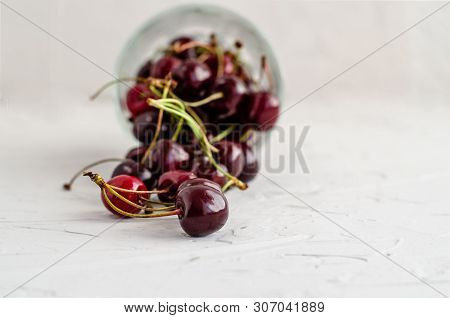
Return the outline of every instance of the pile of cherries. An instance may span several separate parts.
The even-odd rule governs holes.
[[[228,203],[224,193],[233,186],[243,189],[247,188],[247,182],[253,179],[258,172],[259,166],[252,146],[255,132],[267,130],[274,126],[279,114],[279,101],[274,94],[271,74],[265,58],[261,58],[261,71],[258,81],[254,80],[240,57],[243,43],[237,42],[232,50],[224,50],[213,34],[208,41],[201,41],[185,36],[176,38],[163,50],[164,54],[155,60],[149,60],[144,63],[135,78],[119,79],[122,84],[127,80],[135,81],[124,99],[133,127],[133,133],[141,144],[129,151],[114,170],[110,180],[106,182],[99,174],[83,172],[101,188],[102,201],[108,210],[119,217],[148,218],[177,215],[184,231],[191,236],[204,236],[219,230],[228,219]],[[64,188],[69,189],[76,176]],[[267,88],[263,89],[265,79]]]

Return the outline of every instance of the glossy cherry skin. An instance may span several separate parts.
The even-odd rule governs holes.
[[[218,79],[214,85],[212,89],[213,93],[219,92],[223,92],[223,97],[210,103],[205,107],[214,118],[218,119],[222,119],[227,118],[233,115],[237,112],[237,108],[243,96],[246,92],[246,87],[243,81],[239,78],[235,76],[225,76]]]
[[[213,79],[211,71],[205,63],[201,63],[195,60],[191,59],[186,61],[175,70],[173,76],[178,84],[175,90],[176,94],[184,98],[189,100],[198,98],[201,95],[202,91],[210,85]]]
[[[169,190],[165,193],[159,193],[158,196],[161,201],[166,202],[170,202],[174,201],[179,187],[184,181],[197,178],[195,174],[189,171],[179,170],[175,170],[171,171],[167,171],[161,175],[158,181],[158,190]]]
[[[109,180],[107,183],[113,186],[129,190],[140,191],[147,191],[145,184],[139,179],[135,177],[127,175],[118,175]],[[133,206],[125,202],[113,195],[110,191],[106,190],[107,195],[110,201],[117,207],[122,210],[126,212],[135,214],[140,212],[140,209]],[[134,193],[119,191],[121,190],[116,190],[118,193],[130,201],[136,204],[141,204],[140,196],[146,196]],[[111,208],[104,198],[102,193],[101,198],[103,203],[108,210],[114,214],[118,216],[122,216]]]
[[[161,58],[152,66],[152,69],[151,76],[157,78],[164,79],[166,75],[170,74],[168,73],[173,73],[175,69],[176,69],[182,64],[181,60],[173,56],[165,56]]]
[[[128,175],[136,177],[142,181],[146,185],[147,189],[154,189],[156,186],[157,179],[150,170],[146,167],[131,159],[126,159],[117,166],[113,172],[111,178],[120,175]]]
[[[208,157],[204,156],[197,156],[193,161],[192,168],[192,172],[196,174],[200,178],[202,178],[210,180],[217,184],[221,187],[225,185],[228,180],[226,176],[212,165]],[[222,164],[219,164],[224,171],[228,172],[227,167]]]
[[[187,234],[194,237],[200,237],[208,235],[217,231],[223,227],[227,220],[229,212],[227,200],[222,192],[205,185],[198,184],[182,188],[178,193],[176,199],[176,207],[181,210],[179,216],[180,225]]]
[[[158,175],[168,171],[177,170],[188,170],[190,167],[190,156],[188,152],[183,148],[183,146],[171,140],[165,139],[160,139],[156,144],[151,155],[150,161],[149,165],[152,171]]]
[[[243,169],[240,175],[239,174],[239,179],[244,182],[248,182],[252,180],[257,174],[259,170],[259,164],[257,158],[255,154],[250,146],[242,142],[241,147],[242,148],[244,155],[244,164]]]
[[[209,187],[218,191],[222,191],[220,185],[208,179],[202,178],[196,178],[194,179],[190,179],[186,181],[185,181],[179,186],[178,191],[178,192],[185,188],[189,187],[194,186],[200,185]]]
[[[156,131],[158,121],[159,111],[153,108],[152,108],[147,111],[138,115],[134,120],[133,131],[134,136],[140,141],[145,144],[149,144],[152,140]],[[171,133],[171,128],[170,124],[163,119],[160,131],[159,136],[163,138],[169,138]]]
[[[238,176],[242,171],[244,166],[245,160],[243,151],[241,146],[239,143],[227,140],[223,140],[213,145],[219,150],[218,155],[217,153],[218,162],[226,166],[230,174],[234,176]]]
[[[137,74],[137,77],[142,78],[146,78],[150,77],[151,73],[152,65],[153,65],[153,61],[151,60],[149,60],[141,66]]]
[[[155,97],[148,88],[145,84],[137,84],[133,87],[127,92],[126,100],[126,104],[128,109],[131,114],[131,117],[134,118],[140,114],[150,109],[150,107],[145,100],[150,97],[155,98]]]
[[[139,163],[143,157],[147,149],[147,147],[145,146],[138,146],[140,147],[136,147],[129,150],[125,157],[126,159],[130,159],[134,161]]]
[[[249,103],[247,105],[248,109],[243,111],[247,113],[249,122],[256,124],[260,130],[267,130],[273,127],[278,118],[280,111],[280,104],[278,98],[270,92],[263,91],[261,92],[250,93]]]
[[[185,60],[196,57],[196,53],[195,48],[190,48],[174,54],[178,59]],[[176,38],[169,43],[172,45],[176,45],[174,44],[180,45],[180,46],[193,41],[194,40],[190,37],[186,36],[181,36]]]

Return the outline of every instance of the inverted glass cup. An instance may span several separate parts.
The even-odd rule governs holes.
[[[179,36],[188,36],[207,41],[213,32],[223,48],[233,48],[236,41],[242,42],[243,46],[240,52],[240,57],[246,66],[246,70],[255,78],[259,78],[261,60],[261,56],[265,56],[272,72],[273,82],[273,91],[282,102],[282,81],[279,66],[270,45],[256,27],[243,17],[227,9],[210,5],[187,5],[173,8],[149,19],[146,23],[131,36],[122,50],[117,61],[116,72],[117,77],[122,78],[135,76],[142,65],[149,59],[155,59],[162,54],[161,49],[167,46],[170,41]],[[132,132],[129,112],[126,106],[125,99],[129,86],[120,83],[117,87],[117,93],[121,122],[126,128],[128,132]],[[130,86],[134,84],[130,82]]]

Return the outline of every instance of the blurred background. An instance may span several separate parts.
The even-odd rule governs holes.
[[[450,292],[449,252],[445,248],[450,243],[448,202],[450,149],[447,144],[450,137],[450,8],[446,7],[430,16],[443,2],[350,2],[256,1],[196,1],[218,5],[239,13],[257,26],[269,41],[278,59],[284,80],[284,109],[303,99],[279,119],[280,127],[310,128],[302,149],[310,173],[299,170],[273,173],[263,168],[262,173],[324,212],[405,266],[445,291]],[[11,274],[0,279],[1,293],[6,293],[84,241],[85,237],[59,236],[58,231],[80,231],[96,235],[110,220],[103,221],[96,191],[87,180],[80,180],[76,190],[68,194],[60,191],[61,184],[84,164],[106,157],[122,157],[136,142],[123,130],[117,117],[115,90],[110,89],[93,103],[87,99],[97,88],[112,78],[100,68],[113,73],[118,55],[130,35],[150,18],[171,7],[191,1],[112,0],[42,1],[5,0],[14,11],[1,5],[0,195],[3,202],[0,208],[0,250],[4,261],[0,263],[0,272]],[[127,296],[115,287],[130,259],[143,270],[152,260],[144,257],[154,242],[159,242],[155,257],[161,260],[159,277],[148,275],[148,287],[134,284],[140,280],[139,271],[119,283],[127,287],[131,296],[179,296],[193,286],[192,296],[330,296],[436,296],[435,292],[358,242],[301,204],[263,177],[259,177],[247,193],[230,192],[230,200],[234,215],[215,241],[184,241],[171,232],[177,226],[155,221],[152,228],[141,223],[126,222],[67,261],[18,291],[15,295],[65,296]],[[292,143],[278,143],[278,134],[273,134],[263,147],[264,161],[274,162],[292,153]],[[195,268],[187,267],[181,272],[175,264],[199,256],[205,280],[195,281]],[[361,256],[363,261],[319,257],[331,254]],[[90,59],[91,64],[57,41],[53,36]],[[31,231],[26,228],[44,227],[51,231]],[[161,277],[176,274],[169,282]],[[72,288],[67,286],[65,279],[73,280]],[[211,248],[218,248],[210,259]],[[92,274],[83,272],[87,267]]]

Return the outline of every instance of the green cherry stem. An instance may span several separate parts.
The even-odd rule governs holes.
[[[223,139],[231,133],[236,127],[236,125],[232,124],[234,125],[230,125],[229,127],[222,131],[217,135],[210,140],[210,143],[213,144]]]

